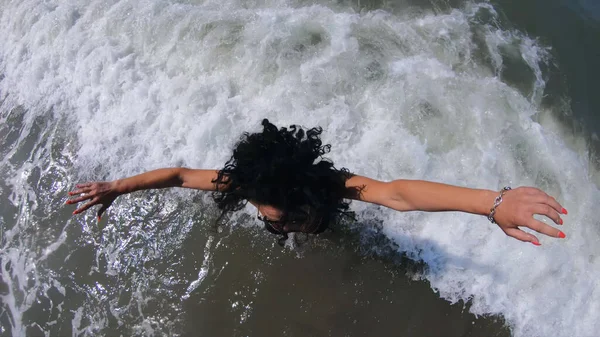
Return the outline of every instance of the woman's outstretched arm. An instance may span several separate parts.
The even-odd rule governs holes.
[[[500,192],[496,191],[467,188],[420,180],[397,180],[390,182],[383,182],[357,175],[347,179],[346,186],[349,191],[349,198],[381,205],[400,211],[459,211],[488,216]],[[536,245],[540,244],[536,236],[523,231],[518,227],[527,227],[536,231],[553,237],[564,238],[565,234],[559,230],[533,218],[534,214],[544,215],[551,219],[558,225],[562,225],[563,221],[559,215],[568,213],[555,199],[539,189],[528,187],[520,187],[505,192],[502,203],[497,206],[493,218],[498,225],[507,235],[526,242],[530,242]]]
[[[219,187],[213,182],[217,177],[218,170],[209,170],[178,168],[164,168],[147,172],[134,176],[109,182],[91,182],[76,185],[76,190],[69,192],[70,199],[65,203],[73,204],[88,200],[90,200],[76,209],[72,214],[77,214],[86,210],[95,205],[102,205],[97,214],[99,219],[103,213],[119,195],[125,194],[140,190],[165,188],[172,187],[180,187],[196,189],[207,191],[216,191]]]

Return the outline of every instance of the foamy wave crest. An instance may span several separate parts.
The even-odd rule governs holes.
[[[58,165],[64,177],[115,178],[162,166],[219,167],[228,157],[232,145],[242,132],[258,129],[259,121],[265,117],[280,125],[296,123],[326,128],[325,141],[333,143],[332,160],[356,172],[381,179],[427,179],[475,187],[498,189],[504,185],[536,185],[557,197],[571,213],[565,220],[566,240],[543,238],[539,248],[509,238],[482,217],[455,213],[400,213],[354,204],[364,219],[374,214],[383,221],[383,232],[413,259],[426,261],[428,267],[421,276],[448,301],[472,300],[471,311],[477,314],[502,314],[516,336],[589,336],[599,331],[600,298],[599,223],[593,212],[600,195],[592,180],[585,142],[566,143],[560,126],[540,104],[545,88],[543,69],[549,61],[548,50],[522,33],[500,29],[495,9],[489,4],[472,4],[445,13],[393,14],[383,11],[357,13],[347,8],[276,1],[249,3],[242,1],[217,2],[105,1],[50,3],[27,1],[3,3],[0,31],[5,40],[0,50],[0,95],[6,104],[24,106],[23,126],[43,116],[66,132],[63,158],[72,156],[72,163]],[[151,288],[166,284],[150,271],[139,274],[135,280],[149,279],[127,293],[131,301],[119,306],[110,290],[88,285],[77,288],[78,280],[64,279],[58,289],[69,283],[80,294],[94,294],[84,305],[72,309],[73,334],[93,334],[128,315],[137,317],[137,326],[124,334],[162,332],[165,318],[140,316]],[[119,258],[128,240],[115,231],[97,247],[116,275],[122,272],[124,260]],[[9,260],[25,269],[16,274],[3,267],[2,279],[16,282],[15,275],[25,275],[27,253],[39,259],[42,253],[18,252],[27,247],[4,240],[1,261]],[[15,318],[31,305],[12,290],[9,310]],[[16,181],[9,182],[15,204],[31,194]],[[28,211],[22,211],[13,229],[24,231]],[[30,175],[23,162],[9,171]],[[189,230],[185,223],[173,243],[183,239]],[[511,75],[510,66],[519,65],[519,81]],[[25,331],[15,319],[13,332]],[[194,289],[185,286],[177,299]],[[158,246],[150,255],[171,248]],[[3,164],[9,161],[13,152],[4,154]],[[42,161],[33,161],[35,167],[42,167]],[[202,282],[202,275],[192,276]]]

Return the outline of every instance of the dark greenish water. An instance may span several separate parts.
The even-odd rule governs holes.
[[[600,199],[598,165],[600,49],[600,6],[594,1],[539,0],[474,2],[454,1],[143,1],[25,2],[0,1],[0,132],[0,336],[149,336],[592,336],[598,331],[600,310],[600,225],[594,212]],[[100,224],[92,213],[72,217],[73,206],[65,206],[66,194],[79,181],[115,179],[160,167],[177,166],[221,168],[242,131],[255,131],[265,116],[278,125],[323,126],[323,141],[333,144],[330,157],[338,166],[379,179],[426,179],[466,186],[497,189],[505,184],[538,186],[558,198],[570,212],[565,221],[566,241],[543,238],[541,247],[526,246],[507,237],[481,217],[455,213],[396,212],[353,202],[357,219],[299,245],[292,239],[283,249],[261,226],[251,205],[215,227],[216,209],[208,194],[181,190],[140,192],[119,198]]]

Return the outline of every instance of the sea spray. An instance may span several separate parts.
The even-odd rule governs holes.
[[[325,141],[333,145],[330,156],[338,166],[378,179],[426,179],[479,188],[527,185],[538,186],[556,197],[571,212],[565,218],[565,241],[540,236],[541,248],[510,239],[483,217],[464,214],[376,211],[384,233],[407,255],[428,265],[421,275],[448,301],[470,300],[473,314],[502,314],[516,336],[591,335],[598,331],[600,262],[598,221],[592,212],[600,199],[584,147],[567,146],[556,123],[539,104],[545,87],[542,69],[550,57],[545,47],[526,35],[498,27],[496,10],[489,4],[471,4],[441,13],[424,11],[394,14],[384,11],[355,12],[349,8],[283,2],[199,2],[129,1],[50,3],[31,1],[3,3],[0,34],[5,40],[0,50],[0,97],[2,101],[3,153],[1,173],[9,192],[2,191],[2,202],[10,202],[15,219],[3,219],[1,278],[10,285],[2,301],[9,312],[12,335],[20,335],[37,323],[40,331],[49,331],[55,320],[71,320],[73,334],[93,335],[113,326],[123,334],[171,333],[178,324],[179,299],[193,289],[189,282],[202,279],[196,270],[183,280],[165,278],[181,260],[171,253],[194,232],[192,219],[213,207],[202,198],[197,206],[151,192],[148,199],[123,198],[112,210],[113,217],[129,226],[96,228],[92,214],[44,229],[48,215],[67,212],[60,205],[66,192],[77,180],[112,179],[163,166],[221,167],[241,132],[256,130],[264,117],[279,125],[323,126]],[[48,300],[47,289],[69,290],[69,309],[53,307],[45,321],[24,324],[23,314]],[[70,258],[90,266],[89,277],[73,276],[60,264]],[[525,82],[513,83],[503,73],[510,64],[523,68]],[[354,203],[359,223],[371,206]],[[166,258],[158,269],[146,266]],[[68,241],[82,244],[80,248],[70,247]],[[542,125],[535,117],[545,115]]]

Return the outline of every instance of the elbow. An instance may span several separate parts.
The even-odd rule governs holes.
[[[393,202],[393,206],[389,208],[391,208],[397,211],[404,212],[413,211],[418,210],[415,206],[407,202],[403,201],[394,200]]]
[[[383,199],[382,205],[395,210],[403,212],[408,211],[412,211],[417,210],[416,206],[404,197],[402,192],[403,190],[401,181],[393,181],[387,183],[386,193],[384,194]]]
[[[173,185],[179,187],[185,187],[186,179],[188,172],[189,174],[189,169],[185,168],[172,168],[172,176],[171,180]]]

